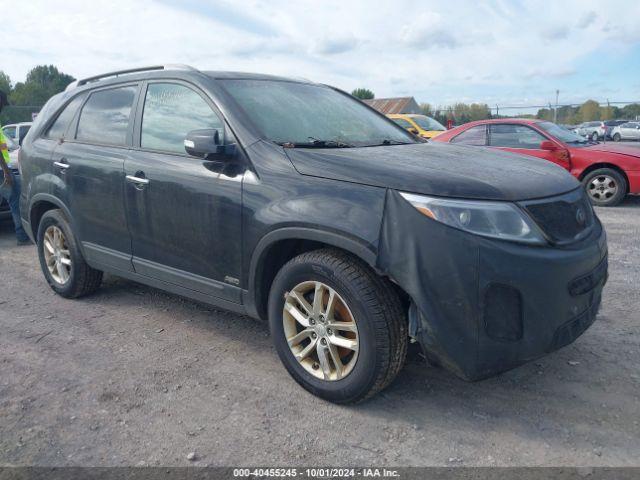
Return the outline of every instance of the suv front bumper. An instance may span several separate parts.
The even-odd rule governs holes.
[[[430,357],[434,357],[445,367],[466,380],[482,379],[515,367],[571,343],[589,327],[594,320],[601,301],[601,293],[607,277],[607,256],[606,233],[597,219],[590,234],[578,242],[564,247],[535,247],[476,236],[447,226],[427,218],[393,192],[389,192],[379,248],[378,269],[396,281],[411,298],[415,306],[410,313],[410,329]]]

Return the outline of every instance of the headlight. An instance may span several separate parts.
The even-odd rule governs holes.
[[[475,234],[488,237],[539,245],[547,243],[534,222],[514,204],[504,202],[472,201],[431,197],[400,192],[401,196],[415,207],[418,211],[432,219],[453,227]]]

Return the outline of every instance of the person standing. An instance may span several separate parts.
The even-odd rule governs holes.
[[[15,229],[18,245],[27,245],[31,243],[29,238],[22,226],[19,207],[20,195],[20,180],[19,176],[14,175],[8,165],[10,160],[7,143],[0,125],[0,196],[6,199],[9,205]],[[0,112],[8,104],[8,100],[7,96],[4,92],[0,91]]]

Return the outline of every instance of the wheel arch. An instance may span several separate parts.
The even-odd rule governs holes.
[[[629,179],[625,171],[620,167],[618,165],[606,162],[599,162],[588,166],[581,174],[579,178],[581,182],[585,179],[588,174],[596,170],[603,168],[608,168],[616,171],[622,175],[626,183],[625,188],[625,194],[628,194],[630,188]]]
[[[257,318],[267,319],[267,306],[269,293],[273,279],[282,266],[291,259],[302,253],[326,247],[333,247],[344,251],[360,259],[375,270],[376,254],[374,247],[361,240],[339,233],[310,228],[296,227],[289,227],[273,231],[264,236],[257,245],[251,257],[249,268],[248,290],[245,295],[244,302],[248,314]]]
[[[35,195],[31,200],[29,208],[29,215],[28,219],[33,235],[34,241],[37,242],[37,236],[39,224],[42,217],[47,211],[54,209],[58,209],[62,210],[64,214],[71,224],[71,216],[68,207],[56,197],[49,194],[41,193]]]

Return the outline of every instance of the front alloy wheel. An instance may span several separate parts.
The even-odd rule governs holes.
[[[279,357],[290,374],[303,388],[320,397],[336,403],[355,403],[368,398],[389,385],[404,363],[408,341],[406,313],[394,286],[386,279],[379,276],[363,261],[345,252],[330,248],[324,248],[301,254],[287,262],[278,272],[271,285],[268,308],[270,331]]]
[[[334,289],[319,281],[307,281],[296,285],[290,292],[286,293],[283,311],[283,326],[288,345],[296,359],[308,373],[323,380],[334,381],[342,379],[351,373],[358,357],[358,329],[352,313],[344,300]]]

